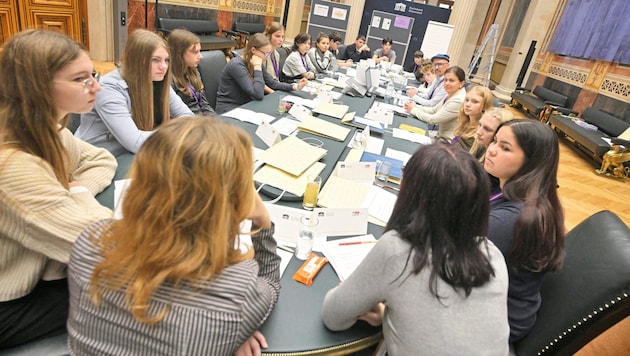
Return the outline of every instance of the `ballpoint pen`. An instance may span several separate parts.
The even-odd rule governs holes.
[[[367,241],[360,241],[344,242],[340,242],[339,245],[340,246],[356,245],[361,244],[366,244],[375,243],[378,241],[376,240],[371,240]]]

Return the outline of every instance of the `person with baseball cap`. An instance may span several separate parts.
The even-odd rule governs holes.
[[[431,62],[436,79],[432,82],[431,86],[426,91],[419,93],[417,88],[407,89],[406,93],[416,104],[427,107],[433,107],[442,101],[446,97],[447,93],[443,86],[445,72],[450,66],[450,57],[446,54],[436,54],[431,58]]]

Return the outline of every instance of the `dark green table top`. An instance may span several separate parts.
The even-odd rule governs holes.
[[[269,345],[263,354],[272,355],[289,354],[293,355],[310,354],[332,354],[361,349],[377,342],[381,337],[381,328],[373,327],[361,321],[348,330],[339,332],[331,332],[323,324],[321,320],[322,303],[326,292],[339,283],[337,275],[329,264],[323,267],[310,287],[295,281],[291,278],[303,262],[293,257],[283,275],[281,281],[281,291],[278,303],[260,330],[265,336]],[[321,175],[324,181],[329,177],[337,161],[343,160],[349,151],[348,144],[354,134],[355,128],[351,126],[345,126],[352,129],[345,141],[341,142],[302,132],[297,133],[299,138],[314,137],[323,142],[328,153],[321,161],[327,165]],[[278,118],[287,114],[277,114],[278,97],[290,94],[283,92],[276,92],[267,96],[261,101],[252,101],[242,106],[242,108],[268,114]],[[344,94],[340,100],[359,116],[363,116],[374,102],[374,97],[351,97]],[[392,137],[391,129],[377,137],[385,140],[382,155],[387,147],[411,153],[417,148],[418,144]],[[267,146],[255,135],[256,125],[225,117],[220,118],[242,128],[250,134],[256,147],[263,149]],[[124,154],[118,157],[118,167],[114,180],[124,179],[133,158],[133,154]],[[96,197],[104,206],[113,207],[114,188],[113,184]],[[393,127],[398,127],[402,122],[426,129],[426,125],[412,118],[395,115]],[[367,231],[379,238],[384,228],[370,223]],[[280,204],[301,209],[301,200],[297,201],[281,201]],[[263,200],[270,200],[276,193],[271,190],[262,195]],[[318,117],[330,122],[339,123],[339,119],[322,115]],[[297,95],[308,98],[308,94],[304,92],[294,92],[290,95]]]

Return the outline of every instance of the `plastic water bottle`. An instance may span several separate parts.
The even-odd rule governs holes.
[[[387,86],[384,98],[386,104],[393,104],[395,96],[395,90],[393,85],[394,84],[390,82]]]

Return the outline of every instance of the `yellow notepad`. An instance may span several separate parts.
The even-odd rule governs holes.
[[[401,124],[399,127],[400,129],[408,131],[413,133],[417,133],[421,135],[426,135],[426,131],[420,128],[416,127],[406,124]]]
[[[258,159],[265,163],[275,167],[295,176],[299,176],[313,164],[326,155],[327,150],[319,147],[313,146],[305,142],[294,136],[288,136],[283,140],[264,151],[259,154]]]
[[[340,119],[342,119],[344,115],[348,112],[349,108],[347,105],[328,103],[322,103],[314,107],[313,112],[333,117]]]
[[[298,125],[298,129],[307,132],[315,134],[340,141],[345,141],[346,138],[351,130],[318,118],[309,115]]]

